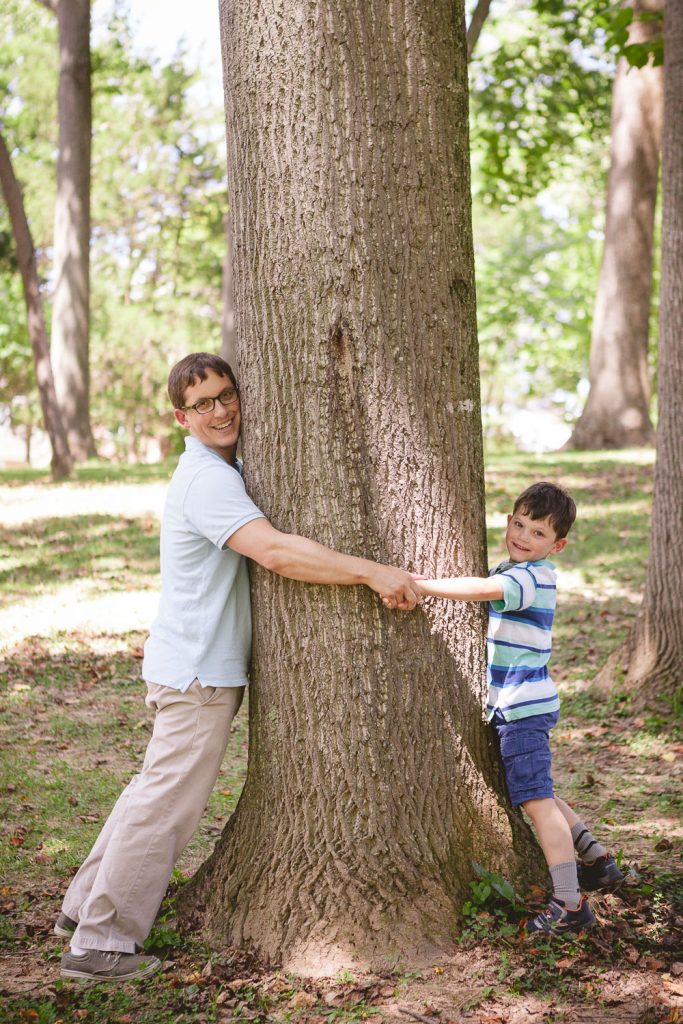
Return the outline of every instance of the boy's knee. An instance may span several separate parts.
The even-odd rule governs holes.
[[[530,799],[525,801],[520,805],[526,814],[533,820],[538,816],[546,814],[555,806],[555,802],[553,798],[544,797]]]

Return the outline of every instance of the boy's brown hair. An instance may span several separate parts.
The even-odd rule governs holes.
[[[218,375],[228,377],[237,390],[238,385],[232,369],[228,363],[220,356],[208,353],[193,353],[180,360],[171,370],[168,381],[168,393],[174,408],[179,410],[184,405],[186,389],[198,381],[204,381],[207,377],[207,371],[212,370]]]
[[[554,530],[558,540],[566,537],[570,530],[576,518],[576,506],[574,501],[566,491],[557,485],[545,481],[541,481],[531,485],[523,491],[516,500],[513,509],[513,515],[518,511],[534,520],[547,518]]]

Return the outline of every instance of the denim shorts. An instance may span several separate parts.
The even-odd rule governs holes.
[[[497,709],[490,723],[496,732],[508,790],[512,805],[516,807],[530,799],[553,798],[552,758],[549,740],[549,732],[559,721],[559,712],[538,715],[509,722],[505,721]]]

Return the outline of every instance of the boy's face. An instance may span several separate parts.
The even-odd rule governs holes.
[[[533,519],[520,510],[507,517],[507,528],[505,538],[506,545],[511,562],[536,561],[546,558],[563,550],[567,542],[566,538],[557,539],[555,531],[548,518],[540,519]]]
[[[227,388],[233,389],[233,382],[226,376],[222,376],[211,370],[207,370],[206,380],[193,383],[185,391],[184,401],[186,409],[175,409],[175,416],[178,422],[188,430],[192,436],[211,449],[215,451],[230,463],[234,463],[241,422],[239,397],[227,406],[216,400],[213,410],[202,415],[190,407],[201,399],[207,397],[216,398]]]

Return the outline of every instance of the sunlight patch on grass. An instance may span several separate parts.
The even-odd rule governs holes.
[[[67,483],[53,486],[47,491],[44,484],[34,484],[22,487],[0,486],[0,524],[8,526],[27,523],[57,515],[61,517],[102,515],[136,517],[151,515],[159,519],[163,508],[167,486],[166,480],[143,484],[123,483],[86,485],[75,483]]]
[[[156,614],[158,603],[158,592],[154,590],[129,590],[105,593],[98,592],[99,582],[87,579],[80,579],[64,585],[55,593],[42,595],[16,604],[0,612],[0,652],[34,635],[48,636],[61,631],[83,631],[100,632],[105,622],[111,631],[126,632],[149,626]]]

